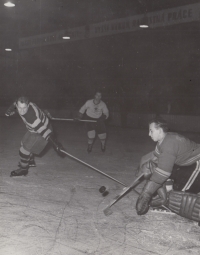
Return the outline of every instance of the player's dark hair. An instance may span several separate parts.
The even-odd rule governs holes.
[[[26,97],[23,96],[19,97],[16,101],[17,104],[18,102],[23,103],[28,105],[29,103],[29,99]]]
[[[149,121],[149,125],[153,123],[154,123],[156,128],[162,128],[165,133],[169,131],[169,128],[167,123],[162,117],[158,116]]]
[[[95,95],[97,93],[101,93],[102,96],[102,89],[96,89],[95,91]]]

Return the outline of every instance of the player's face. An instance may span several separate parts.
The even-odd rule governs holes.
[[[18,102],[16,106],[17,106],[18,111],[20,115],[25,115],[27,113],[29,105],[25,104],[27,103],[22,103]]]
[[[162,133],[163,133],[161,128],[159,127],[157,128],[155,124],[156,123],[151,123],[149,126],[149,135],[152,139],[153,141],[157,142],[161,140],[162,138]]]
[[[98,92],[94,95],[96,96],[94,97],[97,102],[100,102],[102,96],[100,92]]]

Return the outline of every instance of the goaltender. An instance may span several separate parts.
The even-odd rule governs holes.
[[[147,213],[150,206],[155,206],[166,205],[174,212],[182,216],[199,222],[200,218],[199,214],[200,210],[200,186],[200,178],[199,174],[200,170],[200,145],[177,133],[168,132],[168,125],[162,118],[158,117],[149,122],[149,135],[157,144],[155,150],[142,157],[139,170],[137,174],[143,173],[147,180],[147,181],[137,201],[136,206],[137,214],[142,215]],[[173,190],[167,193],[165,182],[170,178],[174,181]]]

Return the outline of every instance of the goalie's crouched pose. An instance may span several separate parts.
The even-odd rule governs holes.
[[[167,206],[172,211],[183,217],[200,222],[200,193],[200,174],[199,176],[200,168],[200,145],[176,133],[168,132],[168,128],[166,122],[159,118],[152,120],[149,124],[149,134],[154,141],[158,143],[154,151],[142,157],[138,174],[144,173],[144,176],[147,180],[142,192],[137,201],[136,206],[137,214],[142,215],[147,213],[150,206],[155,207],[163,205]],[[170,177],[173,182],[173,188],[171,191],[167,190],[166,184]]]
[[[39,155],[44,149],[48,143],[48,142],[52,144],[54,148],[58,153],[60,155],[62,155],[61,148],[62,150],[62,145],[57,142],[53,134],[53,130],[48,117],[49,113],[41,110],[37,105],[29,101],[27,97],[22,96],[17,99],[8,109],[5,114],[7,116],[11,116],[17,112],[22,119],[28,130],[22,139],[21,144],[19,151],[20,160],[18,169],[11,172],[10,177],[19,176],[24,176],[28,174],[28,170],[30,166],[35,166],[34,155]]]

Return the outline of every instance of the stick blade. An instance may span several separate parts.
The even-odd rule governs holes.
[[[108,216],[112,214],[113,212],[110,207],[107,208],[103,210],[105,216]]]

